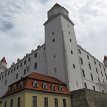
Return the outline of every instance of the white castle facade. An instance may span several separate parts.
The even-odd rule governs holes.
[[[57,4],[55,4],[48,12],[48,20],[44,23],[45,29],[45,42],[42,46],[38,46],[36,50],[33,50],[30,54],[26,54],[26,55],[22,60],[18,59],[16,64],[13,64],[9,69],[3,70],[1,71],[0,78],[0,97],[4,95],[4,94],[7,90],[9,85],[17,81],[22,77],[26,76],[32,72],[36,72],[52,76],[66,83],[67,84],[70,91],[86,88],[93,90],[95,90],[101,92],[107,92],[107,85],[106,87],[107,81],[107,70],[106,66],[81,47],[82,46],[77,45],[76,37],[75,35],[73,22],[71,21],[68,15],[69,14],[67,10],[63,7]],[[105,58],[105,63],[106,65],[106,60],[107,58]]]

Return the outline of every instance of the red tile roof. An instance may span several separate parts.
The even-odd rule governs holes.
[[[33,79],[42,80],[40,81],[45,81],[55,83],[64,84],[66,84],[61,81],[53,77],[42,74],[36,73],[34,72],[27,76],[28,77]]]
[[[69,90],[68,89],[66,84],[57,79],[56,78],[41,74],[37,73],[31,73],[31,74],[25,77],[9,86],[10,88],[7,92],[3,97],[13,94],[26,89],[35,91],[39,91],[51,93],[66,94],[70,94]],[[33,82],[36,81],[38,85],[38,86],[37,88],[33,86]],[[45,89],[44,90],[43,85],[45,82],[47,86],[47,89]],[[55,89],[54,92],[51,88],[51,87],[53,84]],[[59,89],[60,85],[62,87],[62,91],[60,90]],[[22,85],[24,86],[20,87],[21,81],[23,83]]]

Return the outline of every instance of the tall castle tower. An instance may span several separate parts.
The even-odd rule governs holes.
[[[74,30],[74,26],[73,22],[69,19],[69,12],[63,7],[58,4],[55,4],[48,12],[48,19],[45,23],[45,36],[46,54],[47,67],[48,75],[49,75],[53,76],[68,84],[68,86],[71,91],[74,90],[81,88],[83,88],[83,84],[82,82],[80,68],[78,52],[77,47],[77,43]]]

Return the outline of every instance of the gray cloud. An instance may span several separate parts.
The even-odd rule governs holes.
[[[11,30],[14,26],[11,22],[5,21],[3,21],[0,23],[1,27],[0,25],[0,30],[7,31],[7,30]]]
[[[37,45],[45,43],[44,42],[44,29],[43,24],[47,19],[47,11],[57,2],[64,6],[70,13],[70,18],[75,24],[75,29],[77,40],[77,42],[99,59],[102,60],[104,54],[107,54],[106,46],[107,36],[107,19],[106,21],[107,15],[107,1],[97,0],[67,0],[65,1],[59,0],[12,0],[0,0],[0,50],[1,48],[0,60],[5,55],[9,64],[9,65],[18,58],[22,58],[25,54],[36,48]]]

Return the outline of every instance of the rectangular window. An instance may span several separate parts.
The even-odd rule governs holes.
[[[103,75],[102,70],[101,72],[102,77]]]
[[[48,107],[48,97],[44,97],[44,107]]]
[[[83,60],[84,59],[80,58],[80,62],[83,66]]]
[[[10,103],[10,107],[13,107],[13,99],[11,99]]]
[[[26,63],[26,59],[24,62],[24,66]]]
[[[54,99],[55,103],[55,107],[58,107],[58,98],[56,98]]]
[[[24,75],[26,75],[26,69],[24,69]]]
[[[98,69],[96,67],[96,71],[98,75]]]
[[[91,72],[90,76],[91,74],[91,79],[93,82],[93,76]]]
[[[93,86],[93,90],[95,91],[95,86]]]
[[[32,99],[32,105],[33,107],[37,107],[37,96],[33,96]]]
[[[34,65],[34,69],[37,69],[37,61]]]
[[[85,77],[85,73],[83,69],[82,72],[83,77]]]
[[[85,83],[84,82],[84,87],[87,88],[87,84]]]
[[[31,61],[31,57],[29,57],[28,60],[29,63]]]
[[[37,57],[37,53],[35,53],[34,55],[35,59]]]
[[[20,104],[21,99],[22,98],[18,97],[18,104],[17,102],[18,107],[22,106],[20,105],[21,103]]]
[[[66,99],[63,99],[63,107],[66,107]]]
[[[88,65],[89,63],[89,68],[91,71],[91,66],[89,62]]]
[[[7,103],[6,100],[4,103],[4,107],[6,107]]]

